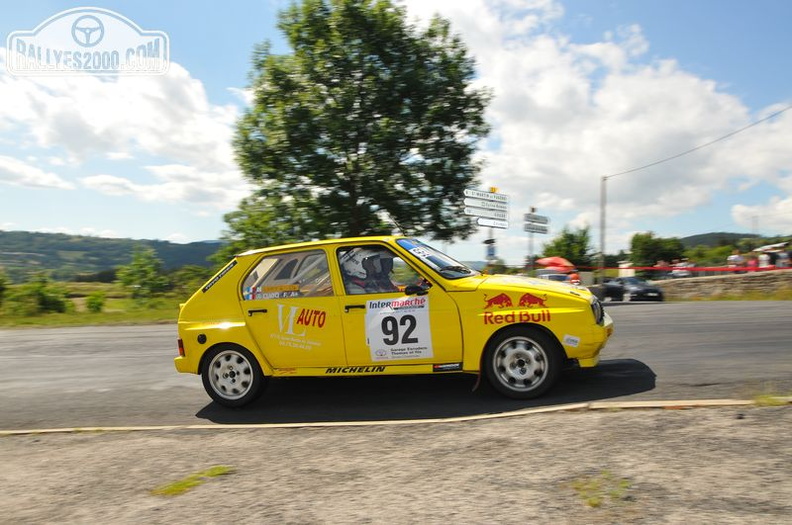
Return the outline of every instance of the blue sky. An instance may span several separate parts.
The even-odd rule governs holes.
[[[490,87],[496,96],[487,114],[494,131],[482,147],[481,189],[495,186],[510,197],[510,229],[495,231],[499,256],[512,264],[520,264],[527,253],[527,236],[522,230],[522,216],[531,205],[550,218],[550,235],[535,235],[535,252],[563,228],[589,226],[594,246],[599,247],[599,178],[666,158],[711,141],[792,104],[792,36],[785,25],[792,19],[792,3],[781,0],[601,0],[403,0],[410,14],[420,21],[435,12],[449,18],[477,60],[480,84]],[[276,51],[288,51],[276,29],[276,13],[289,2],[262,0],[230,2],[91,2],[125,16],[145,30],[165,31],[170,39],[171,65],[168,75],[119,79],[11,76],[6,70],[5,37],[0,45],[0,229],[59,232],[104,236],[188,241],[217,239],[225,225],[222,219],[251,190],[236,168],[229,142],[235,121],[244,109],[249,60],[254,43],[270,39]],[[792,110],[722,142],[673,161],[608,180],[606,251],[610,254],[627,247],[634,232],[652,231],[664,237],[723,231],[768,234],[792,234]],[[66,2],[17,3],[0,18],[0,34],[31,30],[56,13],[83,5]],[[483,259],[484,229],[469,240],[443,246],[452,255],[465,260]]]

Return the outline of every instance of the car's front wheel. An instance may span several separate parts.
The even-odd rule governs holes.
[[[248,350],[234,345],[221,345],[212,349],[207,353],[202,370],[203,385],[210,397],[219,404],[229,407],[241,407],[257,399],[264,390],[266,380],[256,359]]]
[[[499,333],[488,345],[484,357],[484,370],[491,385],[505,396],[517,399],[528,399],[540,396],[553,386],[558,378],[564,361],[562,348],[551,337],[537,329],[526,327],[515,327]]]

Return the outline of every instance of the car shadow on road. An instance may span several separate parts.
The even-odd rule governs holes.
[[[575,369],[566,371],[552,390],[540,398],[532,400],[515,400],[506,398],[496,392],[484,381],[475,389],[477,378],[471,375],[453,374],[434,376],[402,376],[335,378],[293,378],[272,380],[260,400],[242,409],[229,409],[212,402],[197,412],[196,417],[223,424],[288,423],[429,419],[503,413],[521,409],[601,400],[645,392],[655,388],[655,374],[645,363],[631,359],[602,360],[598,367],[591,369]]]

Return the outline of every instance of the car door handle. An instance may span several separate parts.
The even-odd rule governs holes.
[[[352,309],[365,309],[367,305],[363,304],[359,304],[355,305],[345,305],[345,313],[347,313]]]
[[[252,309],[247,311],[248,315],[249,316],[253,316],[253,314],[258,313],[267,313],[267,309]]]

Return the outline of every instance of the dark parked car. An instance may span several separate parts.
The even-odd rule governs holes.
[[[629,301],[637,301],[641,300],[656,301],[663,301],[663,293],[661,289],[638,277],[619,277],[614,280],[624,287],[624,300]]]
[[[606,278],[604,282],[604,291],[603,296],[606,300],[608,298],[614,301],[622,301],[625,296],[625,290],[624,286],[620,283],[611,278]]]

